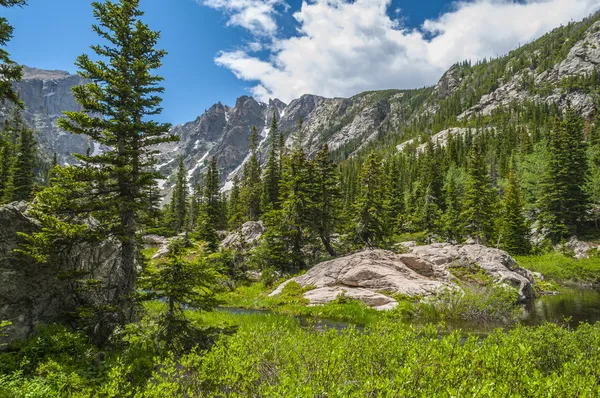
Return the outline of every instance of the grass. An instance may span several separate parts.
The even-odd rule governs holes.
[[[378,311],[371,308],[357,301],[342,297],[326,305],[309,306],[308,301],[301,296],[313,287],[301,287],[297,282],[290,282],[283,289],[282,293],[273,297],[268,296],[274,289],[259,282],[254,284],[239,286],[236,290],[219,294],[218,299],[227,307],[261,310],[269,310],[276,314],[309,317],[315,317],[364,325],[371,323],[378,316]]]
[[[579,284],[597,284],[600,280],[600,257],[596,256],[580,260],[557,253],[550,253],[537,256],[515,256],[516,261],[523,267],[531,271],[538,272],[542,274],[547,280],[559,283],[566,284],[572,283]]]

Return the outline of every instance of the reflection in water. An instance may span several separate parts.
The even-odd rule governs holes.
[[[592,324],[600,321],[600,291],[594,290],[581,289],[566,292],[553,296],[545,296],[529,303],[525,307],[525,315],[522,322],[527,325],[538,325],[546,321],[575,327],[581,323],[586,322]]]

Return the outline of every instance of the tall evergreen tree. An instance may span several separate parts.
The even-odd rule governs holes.
[[[384,203],[383,203],[385,214],[385,225],[386,235],[392,235],[397,231],[400,217],[403,211],[403,192],[400,177],[400,170],[398,161],[398,157],[394,156],[386,162],[384,169],[385,170]]]
[[[326,143],[317,153],[314,161],[315,167],[314,182],[315,186],[314,191],[315,196],[312,200],[314,211],[311,217],[311,224],[316,231],[324,247],[331,256],[337,255],[331,243],[331,236],[339,222],[341,201],[341,189],[337,166],[332,160],[329,153],[328,145]]]
[[[97,241],[112,235],[119,244],[121,278],[107,286],[107,304],[102,312],[94,311],[101,323],[111,323],[110,318],[121,324],[130,319],[139,248],[136,234],[140,226],[141,213],[147,205],[147,187],[152,185],[159,174],[153,171],[157,144],[177,140],[169,133],[170,125],[154,122],[151,117],[160,113],[162,87],[157,86],[163,79],[152,72],[160,67],[165,52],[155,48],[159,35],[140,20],[144,13],[139,9],[139,0],[93,2],[94,15],[99,23],[92,28],[103,40],[104,44],[91,47],[99,59],[93,60],[85,54],[76,59],[80,75],[90,83],[73,88],[74,97],[83,108],[83,112],[66,112],[66,118],[59,121],[59,126],[69,132],[86,136],[109,149],[100,155],[77,155],[80,165],[59,169],[53,185],[38,194],[33,213],[43,226],[42,230],[29,236],[25,250],[39,260],[46,260],[58,242],[70,242],[74,240]],[[98,222],[87,225],[84,218],[91,214]]]
[[[213,252],[217,250],[219,242],[217,229],[224,228],[223,221],[224,218],[222,213],[223,209],[221,201],[220,186],[220,180],[216,157],[212,157],[210,161],[206,174],[204,191],[200,207],[200,217],[198,221],[198,231],[199,235],[207,244],[209,250]]]
[[[458,170],[455,168],[451,168],[448,172],[444,183],[445,206],[446,208],[442,220],[444,235],[453,242],[460,242],[462,238],[461,205],[461,195],[458,180]]]
[[[557,122],[551,133],[548,148],[551,155],[551,160],[546,174],[543,179],[543,194],[540,200],[541,219],[544,225],[550,232],[550,238],[555,242],[576,233],[578,225],[585,215],[588,204],[588,198],[584,190],[588,175],[588,167],[582,120],[569,105],[561,122]]]
[[[246,218],[250,221],[258,221],[261,214],[261,193],[262,189],[261,182],[261,176],[260,163],[258,157],[258,135],[255,127],[253,127],[250,139],[250,155],[247,162],[244,164],[243,169],[242,183],[240,196],[243,204],[247,211]]]
[[[14,170],[13,166],[16,157],[19,132],[23,126],[21,125],[22,119],[20,119],[18,110],[15,106],[11,111],[9,119],[4,122],[2,134],[0,138],[0,202],[2,203],[11,201],[13,193],[12,182],[12,173]]]
[[[167,218],[167,225],[177,233],[183,232],[187,228],[188,212],[188,196],[189,190],[188,186],[187,173],[184,163],[184,159],[180,155],[178,162],[178,167],[176,175],[176,182],[173,190],[173,194]]]
[[[8,101],[18,105],[22,106],[17,94],[14,89],[13,82],[21,81],[22,75],[22,66],[16,64],[10,59],[10,55],[4,48],[13,37],[14,29],[5,17],[0,17],[0,104],[4,101]],[[22,7],[27,4],[26,0],[0,0],[0,7],[10,8],[15,6]]]
[[[12,194],[11,201],[30,200],[34,187],[34,183],[36,163],[36,143],[34,139],[34,135],[32,130],[26,127],[23,122],[20,132],[19,142],[17,147],[17,151],[15,160],[11,174],[12,182]]]
[[[359,195],[356,201],[355,205],[353,225],[353,234],[359,241],[370,247],[376,247],[382,244],[385,238],[385,231],[383,201],[383,192],[382,187],[383,181],[381,159],[373,152],[370,153],[362,167],[359,179]]]
[[[278,152],[280,144],[279,141],[280,136],[278,132],[276,114],[274,110],[272,118],[272,121],[269,132],[269,139],[270,143],[269,154],[265,166],[263,178],[262,206],[265,212],[271,209],[277,209],[279,205],[279,192],[280,180],[281,178]]]
[[[511,254],[516,255],[522,255],[527,254],[530,250],[530,243],[528,238],[529,230],[527,223],[524,216],[524,212],[521,194],[515,171],[511,169],[508,176],[508,185],[506,189],[502,203],[502,207],[500,221],[500,240],[502,248]]]
[[[236,175],[233,180],[233,186],[229,197],[228,216],[228,225],[230,229],[236,229],[242,226],[244,217],[244,213],[241,200],[240,193],[240,184],[238,176]]]
[[[468,171],[468,178],[464,194],[461,217],[463,221],[463,228],[466,233],[478,243],[484,244],[488,242],[493,238],[494,230],[494,224],[496,209],[496,193],[494,189],[486,166],[484,148],[479,138],[475,140],[470,156],[470,161]]]

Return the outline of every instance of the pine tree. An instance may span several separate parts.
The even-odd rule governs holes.
[[[331,243],[331,236],[339,222],[341,201],[341,192],[340,181],[336,164],[331,159],[329,153],[328,145],[326,144],[317,152],[314,163],[315,167],[314,183],[315,187],[314,191],[315,195],[312,201],[314,211],[312,217],[311,223],[318,235],[324,247],[331,256],[335,256],[336,253]]]
[[[15,138],[16,134],[16,130],[11,127],[7,120],[4,124],[4,130],[0,138],[0,203],[5,203],[5,198],[8,202],[12,197],[12,185],[11,187],[13,166],[16,150],[16,142]]]
[[[315,173],[314,164],[308,160],[302,147],[297,146],[289,157],[284,158],[284,164],[281,189],[282,201],[280,210],[271,210],[263,216],[267,230],[262,239],[261,245],[253,255],[254,260],[265,270],[272,268],[285,273],[296,272],[305,267],[305,255],[303,251],[311,230],[311,216],[315,214],[312,200],[315,196],[315,185],[311,178]]]
[[[359,242],[361,242],[369,247],[376,247],[381,245],[385,238],[382,180],[382,171],[381,162],[378,156],[374,152],[370,153],[362,167],[359,179],[359,188],[360,192],[355,204],[353,227],[353,234]]]
[[[269,153],[265,167],[263,178],[262,207],[266,212],[270,209],[277,209],[279,205],[279,190],[281,174],[280,173],[280,166],[278,163],[279,136],[278,132],[276,115],[275,110],[273,113],[271,126],[269,132],[270,144]]]
[[[198,231],[199,237],[207,243],[208,250],[212,252],[218,250],[219,240],[217,230],[224,226],[222,224],[223,219],[222,212],[223,208],[221,203],[219,171],[218,170],[216,157],[212,157],[210,161],[206,174],[205,185],[203,192],[203,196],[200,207],[200,217],[198,221]]]
[[[250,156],[244,165],[243,170],[242,183],[240,195],[243,206],[247,211],[246,218],[250,221],[258,221],[261,214],[261,208],[260,204],[261,200],[261,177],[260,164],[257,153],[258,147],[258,135],[255,127],[253,127],[250,139]]]
[[[556,123],[551,133],[548,148],[551,155],[551,160],[546,174],[543,179],[543,194],[540,200],[541,219],[543,224],[550,232],[550,238],[555,242],[576,233],[580,222],[584,218],[588,205],[588,198],[584,190],[588,175],[588,166],[583,131],[583,124],[581,119],[574,110],[569,106],[562,121]]]
[[[500,220],[500,241],[503,249],[514,255],[522,255],[527,254],[530,250],[530,244],[528,238],[529,230],[523,214],[523,204],[518,182],[514,169],[509,170],[508,181],[508,185],[506,189],[502,203],[502,208]]]
[[[478,243],[484,244],[488,242],[493,238],[496,202],[496,195],[485,162],[485,155],[482,143],[477,139],[474,143],[471,153],[468,171],[468,178],[464,194],[461,217],[463,221],[463,230]]]
[[[13,82],[21,81],[22,75],[22,66],[15,64],[10,58],[9,54],[4,48],[13,37],[14,28],[11,26],[6,18],[0,16],[0,103],[6,100],[22,107],[21,101],[19,100],[18,96],[13,87]],[[11,7],[22,7],[27,4],[26,0],[0,0],[0,7],[10,8]]]
[[[243,225],[244,213],[242,206],[240,194],[240,184],[238,176],[236,175],[233,180],[233,186],[229,198],[229,210],[228,223],[229,229],[234,230],[239,228]]]
[[[181,233],[186,229],[188,217],[187,210],[188,212],[188,193],[189,191],[187,177],[187,173],[182,156],[179,156],[178,167],[176,175],[176,182],[173,191],[172,199],[170,205],[167,218],[167,225],[176,233]]]
[[[444,234],[450,241],[459,242],[462,240],[461,219],[461,214],[460,189],[458,185],[458,170],[452,167],[448,172],[445,180],[444,189],[446,210],[445,211],[442,220]]]
[[[190,259],[189,252],[192,244],[181,237],[171,242],[166,260],[161,262],[157,267],[147,268],[141,278],[140,286],[149,292],[144,298],[148,300],[160,300],[165,303],[166,309],[159,317],[159,339],[165,343],[166,351],[183,352],[188,350],[205,340],[205,332],[194,326],[185,314],[186,307],[192,307],[198,310],[209,311],[215,308],[217,304],[214,294],[211,289],[218,279],[218,274],[206,259],[196,257],[194,260]]]
[[[86,136],[109,149],[100,155],[76,155],[81,165],[58,168],[53,185],[38,194],[32,212],[43,226],[42,230],[29,236],[24,251],[41,261],[47,260],[50,253],[61,248],[57,244],[69,244],[74,241],[96,242],[113,236],[120,246],[119,250],[121,277],[105,287],[107,306],[92,312],[100,324],[106,326],[114,325],[111,319],[122,324],[130,318],[134,295],[134,284],[140,246],[136,236],[147,201],[147,189],[160,175],[153,171],[157,144],[177,140],[169,132],[171,126],[150,120],[152,116],[160,113],[161,94],[164,90],[158,86],[162,78],[151,73],[160,67],[165,51],[154,49],[160,34],[152,31],[140,19],[144,13],[139,10],[139,0],[122,0],[118,2],[93,3],[94,15],[98,22],[93,28],[106,44],[91,47],[99,58],[96,62],[86,55],[79,56],[76,63],[82,77],[89,80],[88,84],[72,88],[74,96],[83,108],[83,112],[66,112],[66,118],[59,121],[59,126],[66,131]],[[89,214],[98,221],[88,225],[85,220]]]
[[[398,228],[399,220],[404,210],[403,205],[403,192],[400,179],[400,171],[397,157],[393,157],[385,163],[385,172],[384,201],[383,203],[385,215],[385,225],[386,235],[390,236],[397,232]]]
[[[15,160],[11,174],[12,180],[12,196],[11,201],[30,200],[34,187],[34,175],[36,164],[36,143],[34,139],[33,131],[26,127],[23,122],[20,132],[20,136]]]

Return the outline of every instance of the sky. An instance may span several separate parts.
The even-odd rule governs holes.
[[[218,101],[233,106],[237,97],[248,94],[265,103],[270,98],[278,98],[286,103],[304,94],[347,97],[368,90],[399,88],[416,88],[434,84],[452,64],[467,59],[475,60],[501,55],[540,36],[558,26],[585,17],[600,8],[600,0],[473,0],[457,1],[435,0],[140,0],[141,8],[146,13],[143,19],[152,29],[162,32],[159,46],[168,52],[159,73],[165,78],[164,111],[157,119],[175,124],[193,120]],[[0,11],[16,29],[8,48],[13,60],[21,64],[44,69],[58,69],[76,73],[74,62],[78,55],[91,52],[89,46],[100,42],[90,27],[94,22],[90,0],[28,0],[28,7]]]

